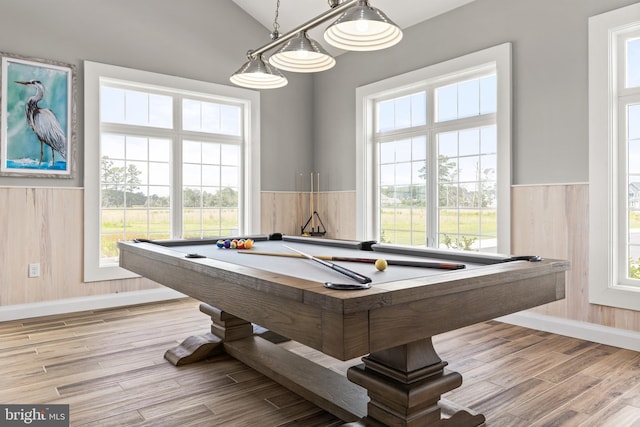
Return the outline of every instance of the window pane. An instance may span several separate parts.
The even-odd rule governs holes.
[[[135,91],[125,91],[125,122],[131,124],[144,125],[148,124],[149,111],[148,94]]]
[[[401,128],[406,128],[411,126],[411,100],[409,96],[405,97],[399,98],[395,101],[395,119],[394,128],[398,129]]]
[[[149,94],[149,125],[151,126],[165,128],[173,128],[173,113],[172,98],[168,96],[164,96],[153,94]]]
[[[470,117],[479,115],[479,105],[480,101],[479,84],[478,79],[465,82],[458,84],[458,117]]]
[[[386,156],[386,163],[379,164],[378,185],[379,191],[378,195],[380,208],[379,214],[381,223],[380,234],[381,241],[388,243],[411,245],[416,244],[424,245],[426,241],[426,184],[427,180],[426,145],[426,138],[422,136],[409,139],[387,142],[379,144],[380,156]]]
[[[184,146],[191,154],[188,158],[199,159],[198,163],[190,163],[184,162],[183,167],[184,178],[183,201],[184,206],[183,217],[183,228],[187,237],[211,237],[232,234],[239,229],[239,216],[240,154],[240,147],[235,145],[195,141],[185,141]]]
[[[488,77],[482,78],[480,81],[480,114],[484,114],[495,113],[497,110],[497,79],[496,74]]]
[[[448,132],[446,133],[442,133],[438,135],[438,149],[439,155],[447,157],[451,157],[458,156],[458,132]]]
[[[395,184],[395,164],[389,165],[380,165],[380,173],[379,182],[381,186],[386,186]]]
[[[225,145],[221,145],[221,156],[220,160],[221,164],[225,165],[229,165],[236,166],[240,165],[240,151],[238,146],[223,144]]]
[[[633,140],[629,141],[628,146],[628,173],[632,175],[640,174],[640,139],[636,139],[638,140]]]
[[[183,143],[183,162],[192,163],[201,163],[202,158],[201,149],[201,143],[192,141],[185,140]]]
[[[171,147],[171,140],[167,139],[159,139],[149,138],[149,160],[153,161],[166,162],[168,163],[170,159]]]
[[[480,129],[470,129],[459,132],[459,156],[470,155],[474,155],[479,153],[480,145]]]
[[[628,130],[627,132],[629,140],[635,140],[640,139],[640,104],[628,105]]]
[[[149,185],[164,185],[169,186],[170,182],[171,172],[168,163],[162,163],[159,162],[155,163],[149,163]]]
[[[459,158],[458,162],[459,182],[468,182],[475,181],[479,180],[479,156],[471,156],[469,157],[463,157]]]
[[[201,207],[202,201],[202,194],[200,188],[185,187],[183,191],[183,205],[185,208],[189,207],[193,207],[197,208]],[[188,215],[194,215],[199,216],[199,211],[189,210],[185,210],[183,215],[184,219],[184,226],[186,229],[189,223],[188,219]]]
[[[130,160],[144,160],[148,158],[147,138],[141,137],[134,137],[130,136],[126,138],[126,158]]]
[[[202,184],[206,186],[216,186],[216,187],[220,186],[220,166],[214,165],[202,165]]]
[[[626,85],[627,88],[636,87],[640,87],[640,38],[635,39],[627,40],[627,50],[626,48],[627,55],[626,74],[627,78]]]
[[[394,122],[395,122],[393,101],[385,101],[377,104],[377,109],[376,132],[382,132],[394,129]]]
[[[427,113],[426,108],[426,92],[420,92],[411,96],[411,126],[421,126],[426,124],[426,117]]]
[[[102,241],[101,253],[112,253],[112,239],[105,237],[113,235],[113,222],[114,212],[108,209],[116,207],[125,209],[119,212],[121,226],[117,237],[129,240],[136,238],[150,238],[151,232],[169,236],[170,221],[167,215],[156,215],[155,210],[159,207],[170,207],[170,170],[168,160],[170,156],[170,140],[154,139],[138,136],[103,134],[101,138],[101,153],[109,153],[109,157],[103,156],[101,168],[101,229]],[[153,155],[156,161],[151,161],[149,147],[153,147]]]
[[[496,126],[487,126],[480,129],[481,147],[481,153],[497,153],[497,141]]]
[[[200,102],[188,99],[183,99],[182,112],[183,123],[182,124],[183,129],[188,130],[199,130],[201,126],[200,123],[201,118],[201,113],[200,108],[201,104]]]
[[[123,159],[125,156],[125,137],[122,135],[102,134],[101,149],[101,158],[107,157],[105,158]]]
[[[494,250],[497,245],[495,241],[497,226],[495,213],[497,188],[496,183],[496,172],[495,135],[494,126],[483,128],[475,128],[438,134],[439,162],[438,190],[440,246],[444,248],[468,250]],[[459,149],[458,154],[454,149],[457,145]]]
[[[627,170],[628,174],[627,181],[628,192],[627,207],[628,216],[627,231],[627,240],[628,264],[627,279],[640,279],[640,104],[629,104],[627,108]]]
[[[106,122],[113,122],[120,123],[124,122],[125,112],[124,90],[120,89],[102,86],[100,94],[100,107],[101,121]]]
[[[241,129],[241,110],[238,106],[222,105],[220,108],[220,125],[219,132],[223,134],[232,135],[236,135],[238,136],[242,134]],[[237,228],[237,222],[236,225]]]
[[[185,163],[183,166],[183,185],[191,186],[192,185],[201,185],[201,164],[189,164]]]
[[[202,151],[203,163],[208,164],[220,164],[220,160],[221,156],[220,154],[221,148],[221,144],[213,143],[207,143],[202,146]]]
[[[229,166],[221,166],[221,185],[224,187],[238,187],[239,183],[239,176],[238,174],[239,170],[237,167]]]
[[[417,126],[421,126],[426,124],[426,92],[422,91],[417,93],[379,102],[376,105],[377,116],[376,119],[376,132],[382,132],[399,129],[404,129]]]
[[[495,113],[497,109],[497,85],[496,74],[478,79],[474,79],[440,87],[435,90],[436,112],[435,122],[441,122],[463,118],[476,116],[484,114]]]
[[[411,140],[401,140],[395,142],[394,146],[395,150],[395,162],[404,162],[408,161],[412,159],[412,147]]]
[[[100,93],[100,107],[101,121],[107,122],[143,126],[148,126],[169,129],[173,127],[173,109],[172,104],[173,100],[172,96],[154,94],[141,91],[116,88],[105,86],[101,86]]]
[[[458,102],[457,85],[451,85],[435,89],[437,110],[436,122],[440,122],[455,119],[458,117]]]
[[[183,121],[182,125],[184,130],[230,135],[234,135],[238,136],[242,134],[241,114],[242,110],[239,106],[229,105],[209,102],[191,99],[183,99],[182,106]]]
[[[148,206],[151,208],[160,208],[158,207],[166,208],[170,208],[170,186],[149,186],[148,193]],[[151,216],[157,217],[157,211]],[[162,223],[165,222],[163,219]],[[168,223],[167,219],[166,223]]]

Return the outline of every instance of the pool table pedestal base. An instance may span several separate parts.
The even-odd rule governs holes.
[[[475,414],[441,399],[441,395],[462,385],[462,377],[459,373],[445,369],[447,362],[441,360],[434,349],[430,338],[373,353],[362,358],[363,363],[349,368],[347,377],[322,367],[263,339],[255,339],[263,330],[255,327],[249,322],[204,303],[199,308],[212,319],[211,333],[187,338],[178,346],[166,351],[165,358],[176,366],[193,363],[225,352],[284,385],[308,400],[346,421],[354,421],[344,426],[394,426],[411,427],[416,426],[467,427],[484,425],[484,415]],[[450,418],[442,418],[444,411]]]
[[[200,306],[200,311],[210,316],[212,321],[211,328],[211,333],[196,336],[192,336],[186,339],[178,346],[166,351],[164,357],[175,366],[179,366],[200,361],[224,352],[224,341],[231,341],[251,336],[256,332],[253,325],[247,321],[220,310],[208,304],[202,303]]]
[[[462,377],[459,373],[445,369],[447,363],[441,360],[433,347],[431,338],[429,338],[374,353],[362,358],[363,364],[352,367],[347,371],[347,378],[366,389],[370,400],[367,405],[367,416],[363,419],[364,425],[423,426],[480,426],[486,421],[483,415],[474,415],[464,410],[453,413],[450,418],[443,419],[439,403],[441,395],[462,385]]]

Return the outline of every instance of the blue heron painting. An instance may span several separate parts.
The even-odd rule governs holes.
[[[15,83],[28,86],[33,86],[36,90],[35,94],[27,99],[25,111],[27,122],[37,137],[40,142],[40,150],[39,165],[42,164],[45,143],[51,150],[51,164],[55,165],[55,152],[66,158],[66,137],[55,114],[49,108],[42,108],[37,104],[44,98],[45,89],[44,85],[38,80],[31,80],[26,82],[16,81]]]
[[[6,103],[3,107],[6,118],[6,136],[3,140],[3,157],[2,167],[4,172],[29,173],[65,173],[69,171],[70,101],[71,73],[70,69],[23,60],[3,59],[3,86],[6,96]]]

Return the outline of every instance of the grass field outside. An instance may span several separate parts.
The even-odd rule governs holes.
[[[155,239],[171,239],[171,217],[169,209],[126,209],[103,209],[101,221],[101,258],[113,258],[118,256],[117,241],[132,240],[136,238]],[[206,209],[183,209],[183,238],[214,237],[237,234],[239,229],[238,208],[210,208]]]
[[[454,249],[461,249],[474,250],[491,248],[495,250],[497,235],[497,215],[495,209],[459,209],[440,209],[438,220],[438,234],[441,247],[446,247]],[[427,226],[426,209],[420,208],[399,207],[401,208],[383,208],[381,212],[381,242],[417,246],[425,246],[427,234]]]

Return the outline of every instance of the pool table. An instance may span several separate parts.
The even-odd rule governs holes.
[[[346,422],[361,425],[426,426],[475,426],[484,424],[484,417],[442,399],[441,395],[460,386],[463,378],[459,373],[449,370],[433,348],[431,336],[564,298],[567,261],[527,257],[507,257],[488,254],[402,247],[382,244],[276,234],[266,236],[254,236],[252,249],[229,249],[216,247],[216,240],[187,240],[119,242],[120,266],[203,302],[200,309],[212,317],[211,333],[187,338],[182,345],[168,351],[165,357],[175,364],[186,363],[222,350],[270,377]],[[344,361],[362,357],[344,376],[315,364],[254,333],[265,329]],[[327,283],[358,284],[346,275],[310,259],[278,255],[293,255],[291,248],[315,256],[347,257],[388,260],[389,266],[381,271],[368,262],[329,261],[371,279],[367,289],[343,290],[327,288]],[[438,268],[395,265],[408,261],[454,264],[461,268]]]

